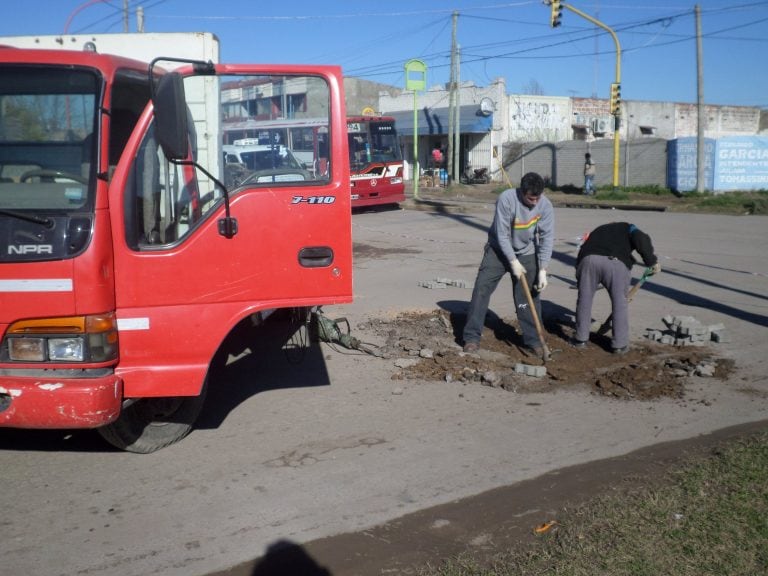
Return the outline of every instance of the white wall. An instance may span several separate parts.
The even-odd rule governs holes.
[[[570,98],[532,95],[509,95],[509,131],[508,141],[559,141],[572,139],[572,126],[574,122]]]

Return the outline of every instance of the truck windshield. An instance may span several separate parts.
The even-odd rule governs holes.
[[[93,138],[100,81],[96,73],[89,70],[55,69],[39,66],[10,66],[0,69],[0,210],[24,211],[31,210],[51,212],[62,211],[82,211],[90,205],[89,184],[95,173],[96,146]]]

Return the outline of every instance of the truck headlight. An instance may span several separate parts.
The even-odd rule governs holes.
[[[9,359],[14,361],[35,362],[40,362],[45,360],[45,339],[41,338],[12,338],[8,340]]]
[[[82,337],[72,337],[68,338],[52,338],[48,339],[48,359],[52,361],[73,361],[82,362],[84,359],[84,343]]]
[[[106,362],[118,358],[118,340],[117,323],[114,313],[98,315],[24,320],[12,324],[7,331],[5,346],[9,360],[19,362]]]

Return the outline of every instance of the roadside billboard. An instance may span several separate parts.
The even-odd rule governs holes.
[[[667,184],[670,189],[679,192],[695,191],[697,187],[697,137],[685,137],[669,141],[668,146]],[[712,139],[705,139],[704,162],[705,167],[704,176],[704,189],[712,191],[714,187],[714,170],[716,141]]]
[[[733,190],[751,190],[768,189],[768,137],[754,136],[744,136],[742,137],[725,137],[717,140],[716,147],[714,190],[722,191]]]

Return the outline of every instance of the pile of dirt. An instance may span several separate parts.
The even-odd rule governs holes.
[[[633,343],[626,355],[617,355],[610,353],[609,338],[595,336],[585,349],[571,347],[562,326],[548,326],[547,342],[552,354],[547,361],[524,349],[514,321],[501,319],[493,326],[486,326],[479,352],[470,354],[464,353],[459,345],[465,317],[436,309],[430,312],[404,312],[393,318],[374,318],[358,325],[356,336],[364,341],[376,343],[378,351],[382,357],[392,360],[395,371],[392,378],[437,381],[459,381],[495,387],[517,392],[550,392],[564,388],[586,387],[601,395],[630,400],[649,400],[662,397],[683,398],[686,379],[693,375],[726,379],[734,367],[732,361],[717,357],[709,346],[681,348],[648,341]],[[545,366],[546,374],[540,378],[520,373],[520,366]]]

